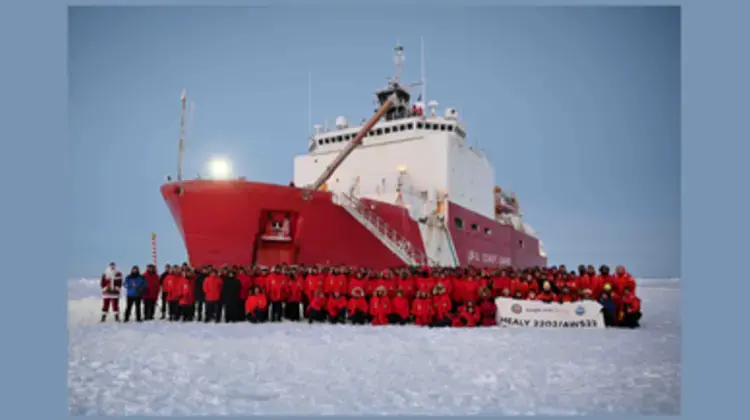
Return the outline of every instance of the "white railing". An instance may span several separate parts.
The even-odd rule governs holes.
[[[390,249],[399,256],[402,260],[411,265],[436,265],[436,263],[427,257],[425,253],[418,249],[404,236],[385,222],[385,221],[358,199],[345,193],[333,193],[332,197],[335,203],[343,207],[359,221],[363,224]]]

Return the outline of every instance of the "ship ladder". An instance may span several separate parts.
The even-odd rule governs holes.
[[[381,218],[358,199],[350,195],[343,193],[334,193],[332,197],[335,203],[342,207],[349,213],[361,224],[384,244],[390,250],[402,260],[405,264],[415,266],[435,266],[436,262],[427,257],[425,253],[413,246],[411,242],[396,230],[389,225]]]

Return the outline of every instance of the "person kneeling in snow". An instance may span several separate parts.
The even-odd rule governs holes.
[[[377,286],[375,296],[372,297],[370,304],[370,313],[372,317],[372,325],[377,326],[384,325],[388,325],[388,316],[392,310],[391,300],[386,296],[386,288],[383,286]]]
[[[639,327],[639,321],[642,317],[641,308],[641,300],[634,294],[632,292],[630,286],[625,286],[623,290],[623,296],[621,300],[621,308],[620,315],[618,320],[620,325],[631,328],[635,328]]]
[[[347,301],[345,297],[341,295],[338,291],[334,291],[326,303],[326,309],[328,314],[328,318],[331,324],[335,324],[340,323],[344,323],[346,318],[346,311]]]
[[[614,326],[615,312],[615,304],[609,293],[609,288],[605,287],[601,293],[598,301],[602,307],[601,311],[603,315],[605,326],[609,327]]]
[[[268,301],[265,295],[261,291],[260,287],[255,286],[251,294],[247,298],[245,304],[245,311],[247,320],[252,323],[261,323],[267,321]]]
[[[310,302],[308,307],[306,311],[306,315],[310,324],[317,322],[324,322],[326,317],[325,306],[326,308],[326,297],[322,291],[317,291],[315,295]]]
[[[392,301],[393,308],[393,312],[387,316],[390,324],[397,324],[404,325],[408,322],[410,315],[409,301],[407,299],[404,295],[404,290],[399,289],[396,295]]]
[[[483,288],[480,292],[479,314],[480,312],[481,316],[480,326],[492,326],[497,325],[496,318],[496,310],[497,308],[494,301],[491,297],[491,293],[489,289]]]
[[[352,297],[348,303],[348,314],[351,324],[364,325],[367,319],[368,309],[368,303],[364,296],[364,290],[360,287],[355,287],[352,291]]]

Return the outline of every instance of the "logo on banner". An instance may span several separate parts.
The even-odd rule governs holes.
[[[585,314],[585,309],[582,305],[578,305],[578,306],[575,311],[576,315],[581,316]]]
[[[511,307],[511,311],[516,314],[520,314],[522,311],[522,306],[519,304],[513,304]]]

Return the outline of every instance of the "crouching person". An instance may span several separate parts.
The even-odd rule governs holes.
[[[403,290],[399,289],[396,295],[392,301],[393,311],[388,317],[389,324],[396,324],[405,325],[409,321],[410,315],[410,311],[409,302],[405,296]]]
[[[472,301],[468,301],[465,306],[461,307],[457,316],[454,318],[453,327],[475,327],[480,319],[480,315],[477,311]]]
[[[411,312],[415,321],[415,325],[420,326],[427,326],[431,325],[433,316],[433,308],[430,302],[427,298],[427,293],[423,291],[417,291],[415,300],[412,303]],[[448,300],[450,305],[450,300]]]
[[[620,325],[630,328],[639,328],[639,321],[642,317],[641,308],[641,300],[634,294],[632,292],[630,288],[626,286],[623,290],[623,296],[621,302]]]
[[[615,304],[608,290],[601,291],[598,301],[602,307],[601,311],[603,315],[605,326],[608,327],[614,326],[615,312]]]
[[[255,286],[247,298],[245,304],[246,319],[252,323],[261,323],[267,321],[268,311],[268,301],[265,295],[261,291],[259,287]]]
[[[453,308],[453,303],[444,286],[438,283],[435,288],[433,300],[434,315],[431,326],[436,327],[447,327],[452,325],[452,321],[451,312]]]
[[[359,287],[355,287],[352,291],[352,297],[348,303],[348,315],[352,324],[360,325],[364,325],[367,319],[368,309],[368,303],[364,296],[365,294],[363,289]]]
[[[372,317],[372,325],[377,326],[384,325],[388,325],[388,316],[392,311],[391,301],[386,294],[386,289],[383,285],[376,288],[375,295],[371,298],[370,307],[370,314]]]
[[[480,323],[481,326],[493,326],[497,325],[496,316],[496,306],[493,299],[491,297],[491,292],[487,289],[481,289],[480,294],[479,313],[481,318]]]
[[[331,297],[327,299],[326,305],[326,309],[328,314],[328,318],[331,324],[335,324],[340,323],[344,323],[346,318],[346,312],[347,302],[345,297],[341,296],[339,292],[334,292]]]
[[[306,315],[310,324],[317,322],[324,322],[326,317],[326,297],[322,291],[318,291],[315,295],[311,300],[306,312]]]

